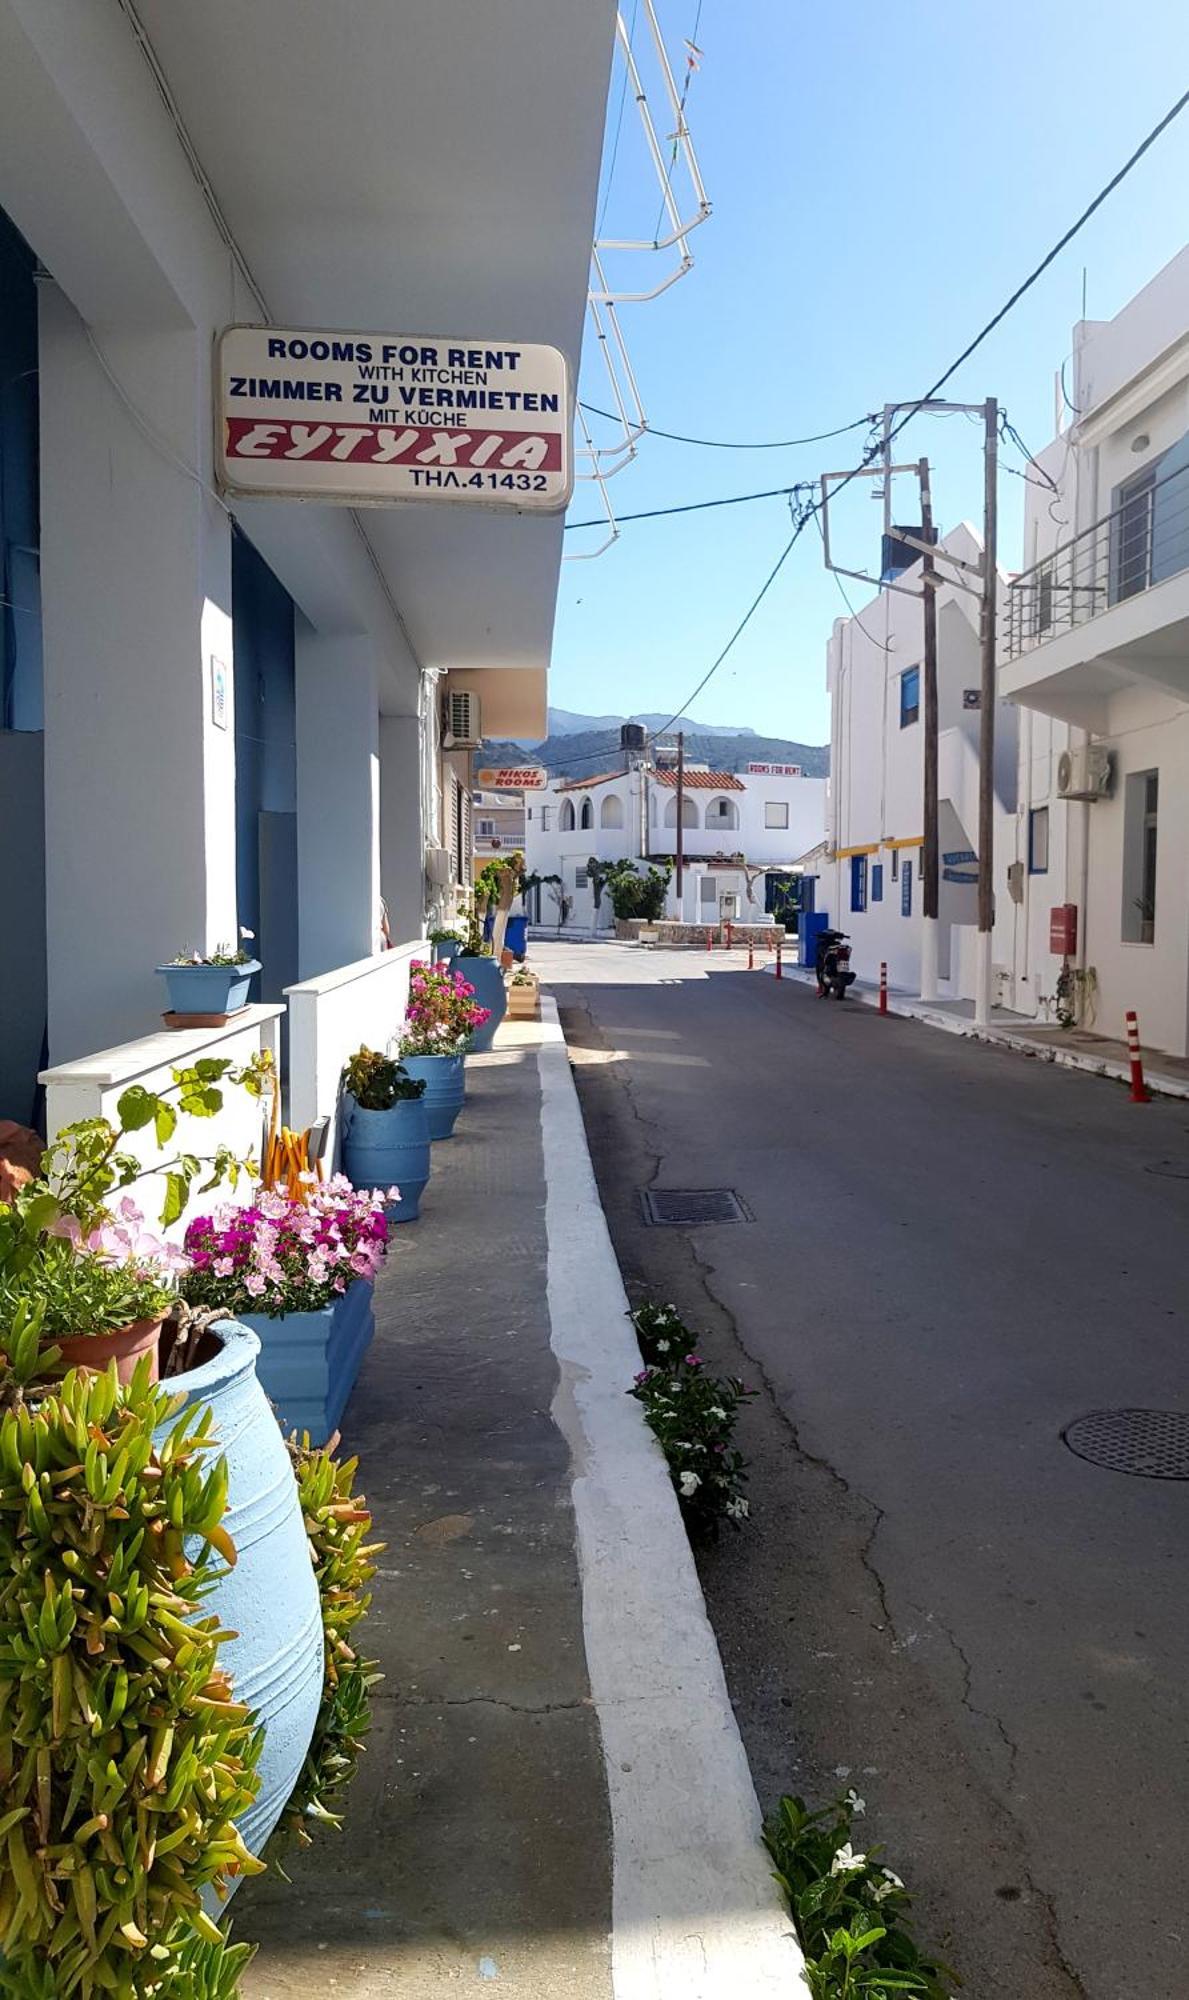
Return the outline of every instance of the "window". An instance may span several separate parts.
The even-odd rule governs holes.
[[[900,727],[904,728],[918,721],[920,709],[920,667],[914,667],[904,671],[900,677]]]
[[[550,831],[552,812],[552,807],[548,805],[542,805],[540,812],[541,817],[540,821],[542,831]]]
[[[569,832],[575,830],[575,811],[573,801],[568,799],[561,806],[559,825],[559,831]]]
[[[767,829],[787,830],[789,823],[789,810],[787,802],[773,801],[766,801],[764,808],[764,824]]]
[[[1028,873],[1033,874],[1043,874],[1049,871],[1049,810],[1047,806],[1033,809],[1029,812],[1028,825]]]
[[[852,855],[851,860],[851,880],[850,907],[852,912],[860,912],[865,910],[867,906],[868,872],[868,857],[864,855]]]
[[[912,916],[912,907],[913,867],[911,860],[905,859],[901,872],[901,912],[903,916]]]
[[[579,824],[582,830],[591,830],[594,825],[594,818],[592,802],[587,798],[582,801]]]
[[[494,821],[488,817],[477,820],[476,832],[479,839],[489,839],[493,837],[495,830]]]
[[[891,851],[891,879],[893,883],[897,882],[899,878],[899,850],[894,847]]]
[[[883,864],[877,863],[872,865],[870,873],[870,897],[872,902],[879,902],[883,900]]]
[[[1118,489],[1119,503],[1114,530],[1113,568],[1111,602],[1118,601],[1147,590],[1151,579],[1154,497],[1157,468],[1153,465]]]
[[[1038,569],[1036,580],[1035,614],[1036,636],[1042,635],[1051,628],[1053,621],[1053,597],[1054,581],[1053,566],[1051,562]]]
[[[1151,945],[1154,941],[1156,903],[1158,771],[1128,774],[1125,782],[1123,880],[1122,942]]]
[[[700,883],[700,901],[703,906],[716,906],[718,897],[717,878],[711,874],[703,874]]]

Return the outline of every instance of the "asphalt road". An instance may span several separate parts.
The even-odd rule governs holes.
[[[1189,1980],[1189,1482],[1128,1476],[1076,1457],[1061,1436],[1072,1420],[1099,1409],[1189,1409],[1189,1105],[1131,1106],[1122,1088],[856,1006],[821,1002],[804,986],[687,953],[540,945],[533,954],[562,1006],[604,1204],[629,1289],[678,1302],[713,1360],[763,1387],[740,1438],[752,1459],[753,1523],[703,1556],[702,1577],[761,1799],[794,1789],[818,1799],[854,1783],[869,1803],[861,1829],[916,1892],[919,1928],[962,1973],[966,2000],[1187,2000]],[[648,1187],[736,1189],[754,1220],[691,1230],[645,1228],[638,1195]]]

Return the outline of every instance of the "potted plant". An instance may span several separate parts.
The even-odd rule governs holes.
[[[487,1008],[477,1002],[473,985],[458,970],[461,960],[452,967],[413,963],[410,970],[410,990],[400,1054],[406,1072],[426,1085],[425,1101],[431,1139],[450,1138],[465,1095],[464,1055],[485,1031],[489,1017]]]
[[[389,1218],[395,1224],[418,1219],[420,1197],[431,1173],[431,1134],[425,1103],[426,1081],[411,1077],[398,1059],[363,1047],[346,1064],[342,1076],[344,1107],[342,1152],[345,1175],[356,1189],[398,1184],[401,1196]]]
[[[321,1184],[309,1173],[299,1198],[276,1189],[259,1189],[250,1205],[223,1203],[189,1223],[183,1243],[191,1265],[182,1282],[183,1296],[192,1308],[221,1311],[254,1331],[262,1342],[257,1372],[283,1426],[308,1432],[315,1444],[323,1444],[336,1429],[374,1331],[372,1296],[374,1279],[382,1263],[390,1229],[386,1209],[401,1196],[398,1188],[358,1191],[340,1174]]]
[[[508,1018],[514,1020],[540,1020],[539,982],[536,975],[524,966],[520,966],[513,975],[507,987],[508,1005]]]
[[[247,1005],[251,978],[262,969],[260,961],[250,955],[241,944],[236,950],[229,944],[218,946],[207,955],[187,947],[167,964],[155,968],[166,981],[170,1007],[165,1017],[167,1025],[178,1027],[218,1025]],[[241,938],[250,939],[253,933],[241,929]]]
[[[428,932],[428,941],[432,948],[432,960],[436,963],[451,963],[463,948],[466,941],[464,931],[455,927],[437,927]]]

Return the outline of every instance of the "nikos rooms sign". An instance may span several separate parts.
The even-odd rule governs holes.
[[[572,488],[568,376],[565,357],[553,347],[455,339],[233,326],[219,339],[216,370],[218,473],[227,492],[252,497],[279,497],[355,505],[421,500],[551,512],[565,508]]]

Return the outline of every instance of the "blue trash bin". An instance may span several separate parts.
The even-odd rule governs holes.
[[[525,915],[510,915],[507,921],[505,933],[505,946],[519,962],[526,957],[527,942],[527,928],[528,920]]]

